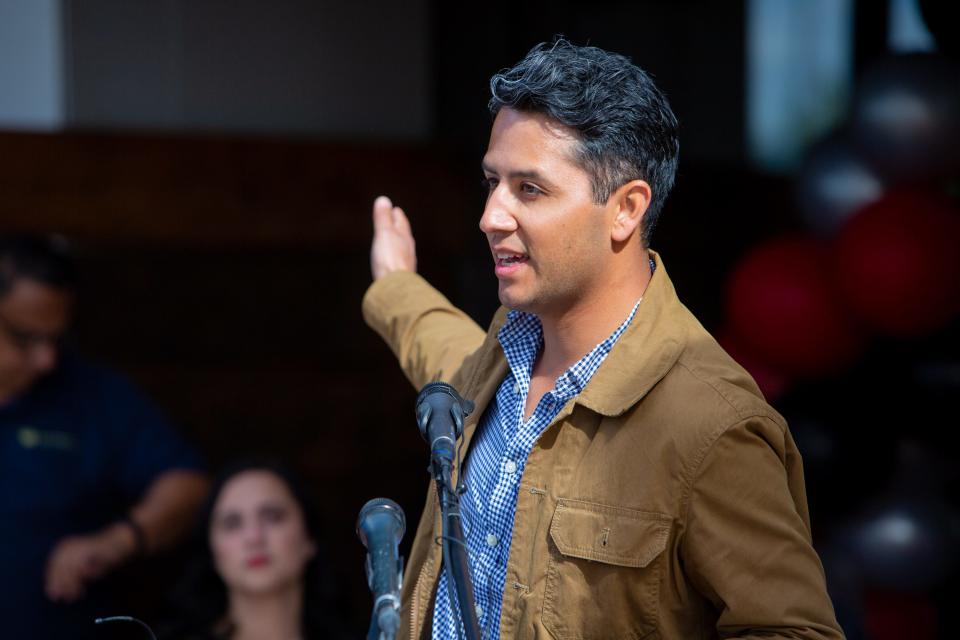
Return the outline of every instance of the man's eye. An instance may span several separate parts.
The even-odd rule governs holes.
[[[520,188],[523,193],[527,195],[540,195],[544,192],[540,188],[530,183],[522,183]]]
[[[498,179],[491,177],[481,179],[481,184],[483,188],[489,192],[494,190],[499,183]]]

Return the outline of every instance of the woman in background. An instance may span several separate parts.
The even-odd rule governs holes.
[[[339,637],[341,627],[324,584],[331,584],[318,557],[319,524],[311,503],[288,469],[270,462],[245,462],[231,466],[218,477],[202,513],[197,534],[200,539],[198,557],[173,597],[177,611],[173,623],[161,636],[186,640],[307,640]]]

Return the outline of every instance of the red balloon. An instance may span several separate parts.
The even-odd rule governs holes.
[[[877,640],[900,640],[907,638],[914,640],[934,640],[941,637],[937,622],[938,614],[936,606],[930,598],[922,594],[868,590],[864,596],[864,625],[870,638]]]
[[[817,241],[802,236],[777,239],[767,242],[748,253],[735,268],[728,283],[726,309],[730,327],[739,341],[759,359],[789,375],[816,376],[837,372],[852,362],[859,353],[863,340],[839,303],[831,282],[828,251]]]
[[[899,192],[890,194],[858,212],[847,221],[837,238],[836,255],[837,282],[845,304],[866,324],[880,333],[905,337],[922,335],[946,325],[960,312],[960,214],[943,201],[931,195],[920,192]]]

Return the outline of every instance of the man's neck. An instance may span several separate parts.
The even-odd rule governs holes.
[[[632,272],[632,277],[612,281],[601,290],[581,298],[575,306],[557,314],[545,313],[539,316],[543,329],[543,348],[535,366],[535,374],[556,378],[584,356],[605,339],[625,320],[635,304],[642,297],[651,278],[650,269],[645,267]]]

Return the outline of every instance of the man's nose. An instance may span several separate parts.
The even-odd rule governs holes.
[[[517,223],[510,206],[509,195],[505,193],[506,189],[503,185],[500,185],[490,193],[480,220],[479,227],[485,234],[508,233],[516,230]]]

